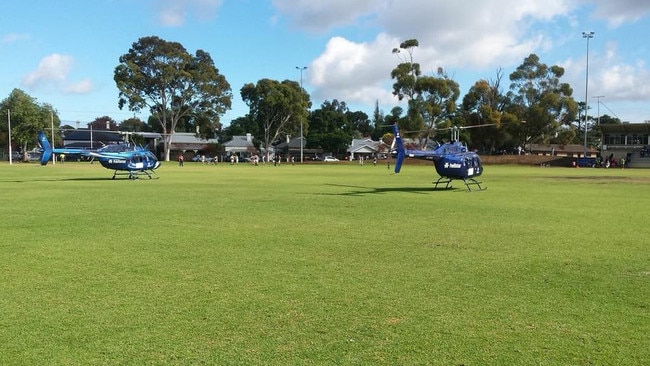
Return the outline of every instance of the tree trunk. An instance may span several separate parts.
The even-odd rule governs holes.
[[[168,162],[170,161],[170,149],[173,132],[168,135],[165,136],[164,141],[164,149],[165,161]]]

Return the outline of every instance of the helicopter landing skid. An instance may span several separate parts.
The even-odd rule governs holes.
[[[441,184],[445,184],[445,187],[440,189],[450,189],[454,187],[450,186],[452,180],[453,179],[440,177],[435,183],[434,181],[434,189],[438,189],[438,185]]]
[[[475,185],[477,186],[479,191],[486,190],[487,188],[482,187],[481,184],[483,182],[476,181],[475,179],[471,178],[467,179],[463,179],[463,181],[465,184],[468,192],[471,192],[472,190],[470,185]]]
[[[145,170],[137,171],[120,172],[116,169],[112,178],[114,180],[118,175],[122,175],[127,176],[128,179],[133,180],[138,179],[140,175],[144,175],[152,179],[154,178],[155,172],[151,171],[151,173]]]
[[[486,190],[487,188],[481,186],[482,182],[480,182],[472,178],[463,178],[462,180],[466,187],[468,192],[472,192],[471,185],[475,185],[479,191]],[[444,177],[440,177],[434,184],[434,189],[438,189],[438,184],[445,184],[444,188],[440,189],[449,189],[454,188],[450,185],[452,180],[453,179]]]

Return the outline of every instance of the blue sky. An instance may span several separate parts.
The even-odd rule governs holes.
[[[310,94],[315,108],[327,100],[345,101],[352,109],[372,113],[375,101],[386,114],[399,103],[391,93],[390,72],[400,60],[390,51],[405,39],[416,38],[420,44],[413,55],[425,73],[432,73],[440,66],[460,84],[463,95],[478,79],[495,80],[497,68],[503,70],[502,86],[506,92],[509,83],[507,76],[530,54],[535,52],[546,65],[559,65],[565,68],[564,81],[572,85],[576,100],[585,101],[587,40],[581,36],[583,31],[595,31],[595,36],[589,42],[589,75],[588,100],[593,114],[608,114],[630,122],[650,121],[650,42],[650,2],[642,0],[457,0],[205,0],[25,0],[4,3],[0,29],[0,99],[6,98],[14,88],[20,88],[41,102],[53,105],[63,122],[84,124],[106,114],[119,122],[135,114],[117,107],[118,94],[112,75],[119,58],[141,37],[154,35],[169,41],[179,41],[192,54],[199,48],[210,53],[217,67],[230,83],[233,94],[233,109],[221,118],[224,125],[248,112],[238,92],[245,83],[254,83],[263,78],[300,80],[300,72],[295,66],[308,66],[303,75],[303,85]],[[142,113],[135,116],[146,119],[147,113]]]

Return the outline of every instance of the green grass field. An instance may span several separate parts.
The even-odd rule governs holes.
[[[471,365],[650,365],[650,170],[585,169],[487,166],[482,179],[487,191],[466,193],[459,181],[452,190],[433,190],[431,182],[437,178],[432,167],[406,165],[398,176],[384,166],[330,165],[235,166],[164,163],[158,171],[159,179],[111,180],[112,173],[96,164],[70,163],[44,166],[0,163],[0,365],[172,364],[283,365],[318,364]]]

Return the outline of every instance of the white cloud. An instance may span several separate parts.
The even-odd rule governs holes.
[[[647,101],[650,97],[650,71],[645,63],[641,60],[631,63],[621,60],[617,49],[618,45],[614,42],[610,42],[605,46],[606,52],[602,56],[597,54],[595,58],[590,58],[590,75],[591,73],[589,89],[591,93],[608,96],[608,100],[618,100]]]
[[[23,77],[22,84],[24,87],[36,90],[41,89],[57,89],[62,90],[67,93],[80,94],[85,94],[93,91],[93,85],[90,79],[85,79],[79,82],[71,83],[68,79],[74,60],[71,56],[60,54],[53,54],[43,58],[39,63],[37,68]]]
[[[610,27],[617,27],[628,22],[634,22],[649,14],[650,14],[650,3],[646,0],[619,0],[615,1],[607,0],[592,0],[596,6],[594,14],[596,18],[606,20]]]
[[[200,20],[207,20],[213,18],[216,14],[217,9],[221,6],[222,0],[160,0],[156,2],[157,19],[161,25],[169,27],[176,27],[184,25],[190,15]]]
[[[366,104],[374,104],[378,99],[381,104],[392,102],[392,95],[385,85],[387,77],[396,63],[396,57],[389,52],[398,40],[381,35],[371,43],[355,43],[340,37],[334,37],[328,43],[325,52],[313,62],[307,75],[311,86],[315,88],[314,95],[316,100],[324,99],[328,100],[335,99],[352,102],[360,102]]]
[[[534,0],[486,0],[473,3],[469,8],[466,3],[437,0],[403,0],[399,1],[383,1],[373,9],[368,2],[360,2],[351,9],[345,6],[327,6],[323,19],[331,19],[337,25],[346,20],[351,21],[361,16],[367,16],[370,10],[375,10],[376,22],[384,31],[368,42],[355,42],[339,37],[333,37],[321,55],[312,63],[308,79],[311,86],[315,87],[314,97],[328,99],[335,97],[353,103],[373,103],[377,100],[384,104],[396,104],[396,99],[392,94],[390,71],[400,62],[390,51],[406,39],[414,38],[419,40],[419,46],[415,51],[415,57],[424,73],[431,74],[439,67],[449,71],[464,68],[493,71],[497,65],[506,65],[521,61],[524,57],[541,47],[547,47],[549,41],[540,35],[526,35],[528,28],[527,24],[537,19],[549,19],[567,14],[570,8],[564,0],[550,0],[542,4]],[[319,6],[306,1],[294,0],[276,0],[275,3],[293,7],[289,14],[298,17],[297,23],[309,23],[309,18],[317,21],[313,15]],[[318,23],[323,29],[328,26]]]
[[[8,43],[13,43],[21,41],[27,40],[31,37],[27,34],[14,33],[10,33],[3,36],[2,35],[1,43],[10,44]]]
[[[643,0],[623,0],[615,2],[607,0],[492,0],[451,2],[446,0],[399,0],[366,1],[332,0],[328,2],[305,0],[273,0],[274,4],[281,15],[289,17],[291,25],[312,31],[331,32],[333,35],[320,55],[311,63],[306,81],[312,88],[313,100],[337,98],[351,104],[373,104],[377,101],[386,106],[395,105],[397,100],[392,94],[390,72],[399,62],[390,51],[402,41],[414,38],[420,41],[414,55],[423,72],[431,74],[440,66],[464,86],[459,78],[468,78],[479,73],[487,77],[501,67],[509,70],[517,66],[529,54],[551,53],[576,41],[567,34],[579,33],[578,26],[586,24],[584,14],[603,20],[612,27],[627,22],[633,22],[650,13],[650,2]],[[592,54],[593,74],[589,91],[603,88],[602,92],[631,100],[650,99],[650,71],[645,63],[611,58]],[[579,100],[580,85],[584,85],[584,60],[565,61],[567,82],[577,86],[575,92]],[[354,34],[354,28],[362,34],[372,27],[381,30],[372,40],[356,41],[335,34],[336,29],[346,27],[346,34]],[[561,61],[557,59],[543,62],[555,64]],[[455,75],[455,70],[462,70],[462,75]]]
[[[375,14],[378,8],[382,7],[389,1],[365,0],[333,0],[325,1],[303,0],[273,0],[274,7],[281,13],[288,17],[291,24],[295,27],[316,32],[323,32],[339,26],[343,26],[357,22],[362,16]]]
[[[91,80],[87,78],[78,82],[70,84],[65,87],[65,91],[68,93],[75,94],[85,94],[89,93],[94,90],[94,86]]]
[[[57,82],[64,82],[71,68],[74,59],[71,56],[59,54],[53,54],[43,58],[39,63],[37,69],[29,73],[23,78],[22,83],[25,87],[35,88],[44,83]]]

